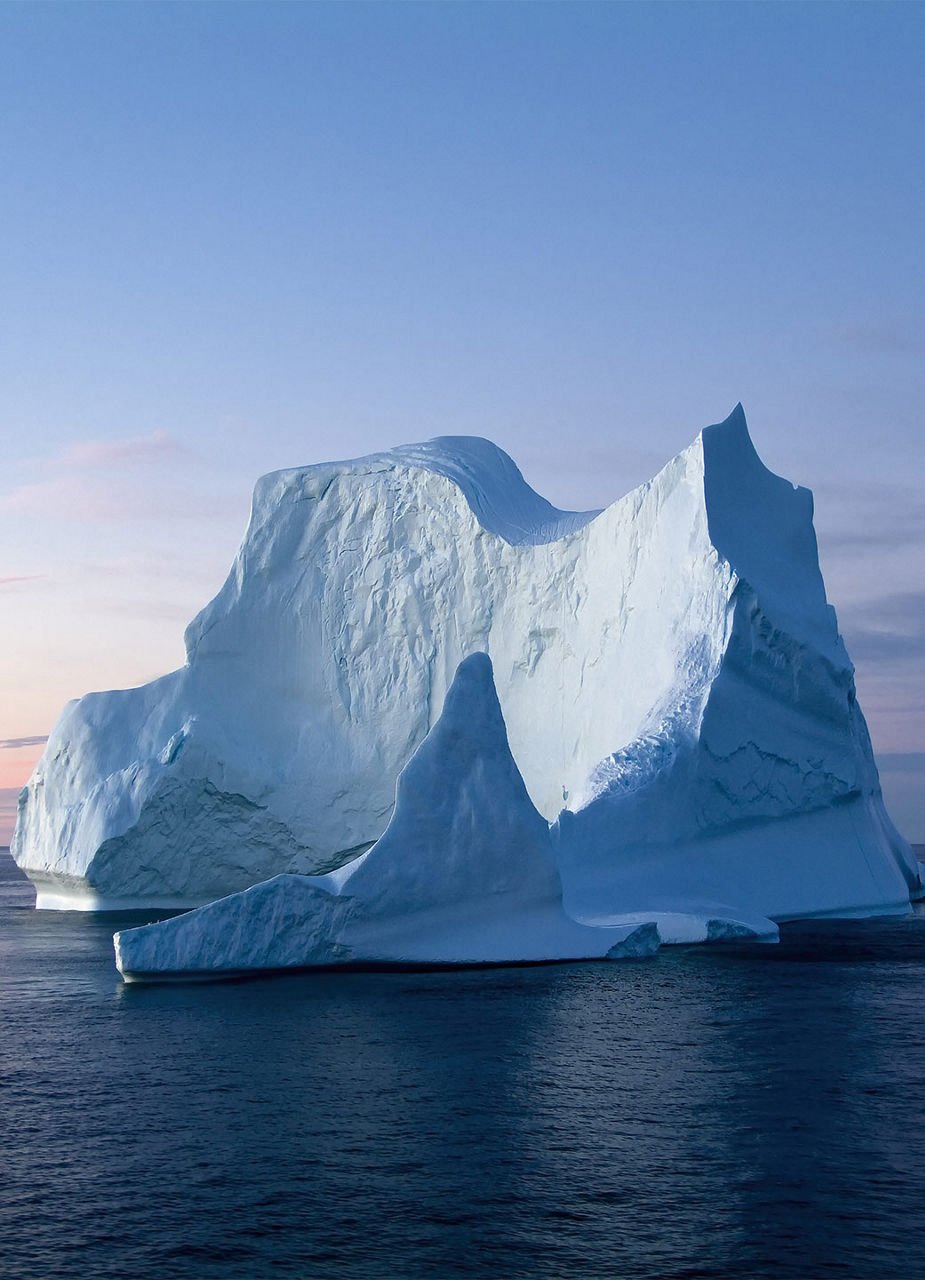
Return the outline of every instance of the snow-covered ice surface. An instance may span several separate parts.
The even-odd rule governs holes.
[[[249,528],[226,585],[187,630],[188,661],[181,670],[139,689],[90,695],[67,706],[22,797],[12,852],[37,885],[40,908],[192,907],[284,873],[312,877],[292,892],[331,898],[324,874],[350,863],[352,877],[366,874],[356,859],[383,835],[392,814],[396,780],[435,725],[459,663],[475,652],[489,653],[511,752],[549,835],[568,914],[595,929],[622,917],[656,922],[677,941],[711,934],[710,920],[733,921],[761,936],[770,918],[905,910],[920,887],[918,864],[887,816],[850,665],[819,573],[810,494],[767,472],[752,447],[740,407],[724,423],[706,429],[651,481],[599,513],[559,513],[529,488],[510,459],[487,441],[453,436],[355,461],[274,473],[257,484]]]
[[[455,964],[635,957],[656,951],[660,939],[654,923],[641,919],[593,927],[576,923],[563,911],[560,879],[553,860],[549,826],[532,804],[510,751],[487,655],[479,653],[464,659],[448,692],[443,713],[398,779],[396,806],[387,830],[373,848],[343,868],[318,877],[284,874],[173,919],[115,934],[116,964],[128,980],[352,963]]]

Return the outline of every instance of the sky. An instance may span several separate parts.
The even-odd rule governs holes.
[[[849,649],[891,813],[908,839],[925,842],[925,289],[925,4],[407,3],[0,4],[0,380],[0,843],[8,839],[17,797],[64,702],[90,690],[137,685],[183,663],[183,627],[221,585],[246,524],[251,490],[259,474],[445,434],[486,435],[511,453],[533,486],[561,508],[601,507],[631,489],[742,400],[756,447],[770,469],[814,490],[821,565]]]

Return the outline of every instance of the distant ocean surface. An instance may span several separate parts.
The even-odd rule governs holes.
[[[124,987],[112,964],[111,934],[126,918],[33,912],[34,893],[5,853],[0,856],[0,1276],[18,1278],[374,1280],[573,1278],[577,1280],[754,1280],[921,1280],[925,1273],[925,913],[906,919],[787,925],[781,946],[675,948],[646,961],[410,974],[312,974],[215,985]]]

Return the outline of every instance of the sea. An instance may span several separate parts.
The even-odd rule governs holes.
[[[99,1280],[368,1280],[572,1278],[576,1280],[920,1280],[925,1272],[925,916],[784,925],[781,943],[676,947],[637,961],[414,972],[307,973],[201,985],[123,985],[113,965],[111,934],[127,917],[33,911],[34,893],[7,854],[0,858],[0,1277]]]

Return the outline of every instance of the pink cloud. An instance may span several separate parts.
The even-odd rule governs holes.
[[[21,486],[0,497],[0,512],[7,512],[79,519],[122,518],[131,513],[135,505],[128,495],[116,488],[101,485],[83,476],[62,476]]]
[[[147,435],[116,440],[88,440],[68,446],[58,455],[50,460],[51,465],[66,467],[92,467],[116,465],[128,462],[162,459],[183,452],[183,447],[168,431],[156,430]]]
[[[49,458],[31,460],[31,467],[44,473],[43,478],[22,484],[0,497],[0,512],[58,517],[83,521],[122,520],[146,515],[149,502],[156,494],[148,492],[147,468],[182,456],[184,448],[168,431],[156,430],[147,435],[113,440],[94,439],[73,443]]]
[[[0,575],[0,587],[43,579],[48,576],[44,574],[31,574],[27,575]]]

